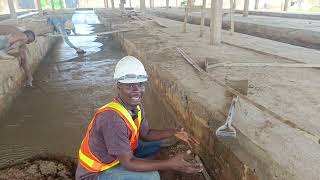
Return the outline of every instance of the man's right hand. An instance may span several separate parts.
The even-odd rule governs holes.
[[[191,174],[192,173],[196,173],[201,172],[202,168],[203,168],[201,164],[193,164],[188,162],[184,160],[184,158],[186,155],[186,153],[182,153],[184,154],[179,154],[172,158],[168,160],[169,162],[170,168],[174,170],[182,172]]]

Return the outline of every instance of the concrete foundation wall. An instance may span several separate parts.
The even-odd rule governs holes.
[[[3,115],[17,95],[20,89],[24,87],[25,81],[25,74],[23,70],[20,66],[17,58],[13,59],[7,59],[9,60],[0,59],[0,117]],[[47,36],[37,36],[35,41],[27,46],[28,52],[27,51],[28,64],[31,68],[33,72],[34,72],[39,64],[50,48],[53,43],[55,42],[56,38],[51,37]],[[27,18],[22,22],[17,23],[16,21],[8,23],[11,25],[15,25],[19,24],[19,26],[25,28],[23,29],[28,29],[33,30],[36,34],[40,34],[51,29],[43,22],[42,23],[38,22],[31,23],[33,21]]]
[[[319,44],[320,37],[320,33],[309,30],[290,28],[279,27],[275,26],[271,26],[258,24],[235,21],[235,31],[241,33],[273,40],[290,44],[314,49],[320,49],[320,42]],[[184,21],[184,15],[157,11],[147,11],[153,14],[160,17],[178,21]],[[188,23],[200,25],[201,18],[196,16],[189,16]],[[229,19],[224,17],[222,27],[224,29],[230,29],[230,23]],[[210,19],[205,17],[205,25],[210,27]]]

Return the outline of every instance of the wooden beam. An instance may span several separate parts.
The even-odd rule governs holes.
[[[222,0],[211,0],[211,14],[210,31],[210,45],[219,44],[221,43],[221,37],[222,19]]]
[[[312,64],[294,63],[232,63],[228,62],[220,63],[216,63],[210,64],[210,62],[207,62],[207,69],[211,68],[220,67],[277,67],[294,68],[320,68],[320,64]]]
[[[200,37],[204,36],[203,35],[204,29],[205,18],[205,14],[206,0],[203,0],[202,5],[201,14],[201,18],[200,33]]]
[[[17,18],[17,15],[15,9],[13,0],[8,0],[8,3],[10,12],[11,18]]]
[[[248,16],[249,12],[248,13],[249,9],[249,0],[245,0],[244,3],[243,16],[246,17]]]
[[[283,11],[287,11],[288,9],[289,0],[285,0]]]

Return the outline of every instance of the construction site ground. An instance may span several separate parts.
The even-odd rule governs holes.
[[[45,57],[35,73],[35,87],[23,89],[19,95],[10,105],[7,112],[0,121],[0,151],[3,155],[0,159],[0,172],[5,173],[21,174],[20,170],[36,173],[46,178],[73,177],[74,167],[70,160],[64,163],[55,159],[39,159],[32,161],[26,159],[38,154],[62,154],[76,159],[78,149],[94,110],[111,100],[115,92],[112,76],[114,67],[119,59],[127,54],[136,56],[144,63],[149,75],[145,98],[146,115],[152,127],[159,129],[169,127],[183,127],[200,141],[200,147],[191,150],[199,155],[212,178],[217,179],[251,179],[280,180],[320,179],[320,147],[319,143],[320,125],[319,121],[320,97],[317,93],[320,87],[320,70],[316,68],[252,67],[218,67],[209,69],[208,73],[196,71],[178,52],[177,47],[182,49],[202,68],[206,58],[214,58],[220,62],[291,63],[318,64],[320,54],[318,50],[304,48],[270,40],[238,33],[222,32],[222,45],[209,45],[209,28],[205,26],[204,37],[199,37],[199,26],[187,24],[187,33],[182,33],[182,22],[157,17],[147,12],[122,15],[116,10],[96,9],[97,16],[90,11],[75,11],[74,20],[80,33],[90,33],[114,30],[131,29],[131,31],[107,36],[85,36],[71,39],[75,44],[87,50],[86,56],[78,56],[59,38]],[[221,83],[235,79],[249,79],[249,89],[246,98],[240,98],[237,109],[234,125],[237,131],[237,138],[225,140],[217,139],[214,134],[216,129],[224,123],[232,98]],[[172,173],[167,174],[162,172],[161,177],[165,179],[203,179],[200,173],[192,176]],[[163,151],[161,158],[166,158],[177,152],[185,151],[188,147],[178,145]],[[24,161],[20,166],[10,166],[9,171],[5,165],[15,161]],[[68,169],[67,173],[57,174]],[[246,100],[251,99],[255,104]]]
[[[211,79],[216,79],[223,82],[227,79],[249,79],[249,87],[248,98],[265,107],[273,113],[268,113],[261,110],[252,104],[242,99],[240,101],[235,122],[235,127],[240,132],[236,140],[226,145],[231,151],[259,177],[263,179],[319,179],[318,169],[319,171],[320,153],[319,138],[320,126],[318,126],[320,97],[317,93],[319,89],[319,69],[313,68],[307,68],[245,67],[220,68],[211,69],[208,73],[212,78],[208,78],[200,74],[176,52],[176,46],[181,48],[201,66],[205,58],[210,57],[217,59],[221,62],[229,61],[234,62],[283,63],[318,63],[319,51],[285,44],[256,37],[235,33],[231,35],[228,31],[223,31],[222,40],[226,43],[216,46],[209,46],[209,28],[205,28],[204,37],[199,38],[199,26],[187,24],[187,33],[181,33],[182,23],[145,14],[132,19],[118,19],[114,13],[110,15],[105,15],[107,19],[114,18],[111,25],[115,28],[139,28],[138,30],[126,33],[122,36],[125,46],[132,43],[132,51],[128,46],[129,53],[140,55],[146,64],[152,64],[153,68],[158,70],[159,76],[173,79],[191,94],[187,99],[189,103],[195,101],[194,108],[192,113],[204,113],[195,115],[208,122],[201,122],[204,124],[208,123],[212,137],[216,128],[224,122],[231,99],[224,96],[225,89]],[[196,127],[189,127],[198,138],[202,139],[204,144],[208,137],[203,137],[203,132],[198,132]],[[207,117],[203,111],[198,110],[202,107],[211,111],[211,117]],[[174,95],[163,94],[164,100],[168,96]],[[219,175],[223,178],[228,175]]]

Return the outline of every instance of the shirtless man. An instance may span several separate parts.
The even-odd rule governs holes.
[[[12,49],[18,48],[19,53],[17,57],[20,59],[20,64],[26,73],[27,81],[26,85],[28,86],[32,86],[33,76],[32,78],[32,73],[29,66],[28,67],[26,52],[27,51],[26,44],[28,44],[34,41],[35,39],[35,35],[33,31],[27,30],[22,32],[17,28],[13,26],[7,25],[0,25],[0,59],[11,57],[6,54],[6,52]]]

